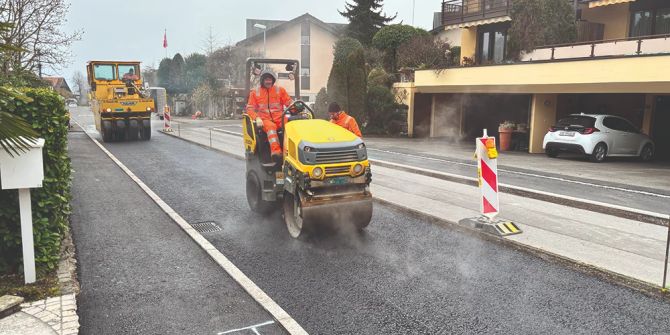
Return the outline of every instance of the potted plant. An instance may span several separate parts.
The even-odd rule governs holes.
[[[498,129],[499,133],[500,141],[500,151],[509,151],[511,146],[512,133],[515,131],[516,125],[514,122],[506,120],[500,124]]]

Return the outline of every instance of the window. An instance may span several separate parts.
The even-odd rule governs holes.
[[[631,14],[630,31],[629,33],[630,37],[638,37],[654,35],[661,35],[670,34],[670,8],[646,8],[642,10],[633,11]]]
[[[609,128],[614,130],[628,132],[633,133],[637,133],[638,129],[635,127],[628,121],[622,118],[616,117],[608,117],[603,120],[603,125]]]
[[[478,45],[477,60],[478,64],[497,63],[502,63],[505,59],[507,33],[508,25],[491,25],[482,28],[479,34],[477,44]]]
[[[139,78],[139,74],[138,67],[135,65],[119,65],[118,68],[118,73],[119,77],[124,78],[126,78],[130,76],[135,76],[135,78]]]
[[[301,23],[301,63],[300,74],[301,90],[310,90],[310,81],[311,45],[310,47],[311,40],[310,36],[311,32],[311,24],[309,20],[306,20]]]
[[[116,70],[114,65],[110,64],[98,64],[94,65],[94,73],[95,79],[100,80],[112,80],[116,79]]]
[[[576,127],[591,128],[595,126],[596,119],[592,117],[588,116],[571,116],[559,120],[556,125],[556,128]]]

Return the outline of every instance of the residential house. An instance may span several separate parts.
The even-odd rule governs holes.
[[[303,100],[313,102],[320,89],[326,87],[333,60],[333,48],[339,36],[345,25],[333,23],[326,23],[307,13],[288,21],[247,19],[247,38],[236,44],[248,49],[251,54],[272,58],[295,59],[300,62],[300,76],[301,96]],[[290,94],[294,95],[294,85],[288,82],[287,73],[283,73],[281,69],[275,69],[282,80],[280,84],[285,87]],[[265,26],[265,38],[262,30],[254,26],[258,24]]]
[[[649,135],[656,141],[658,154],[670,156],[670,48],[670,0],[569,0],[577,6],[578,42],[562,45],[544,46],[523,54],[518,62],[508,59],[506,53],[507,33],[512,19],[510,13],[513,0],[444,0],[442,4],[442,27],[447,32],[460,31],[462,66],[439,71],[416,71],[414,83],[398,83],[396,88],[406,90],[406,103],[410,106],[408,115],[409,133],[415,137],[439,137],[448,136],[470,141],[486,128],[490,134],[497,134],[498,125],[506,120],[518,124],[516,137],[521,139],[519,149],[533,153],[542,153],[542,141],[547,129],[563,116],[574,113],[595,113],[619,115],[629,120],[644,133]]]
[[[48,83],[49,83],[52,88],[62,96],[67,99],[75,97],[64,77],[43,77],[42,79]]]

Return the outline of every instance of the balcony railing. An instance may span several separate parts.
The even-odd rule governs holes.
[[[464,23],[486,19],[508,16],[510,12],[511,4],[511,0],[443,0],[442,7],[442,24],[446,26],[448,25]]]
[[[649,55],[660,54],[670,54],[670,35],[656,35],[627,39],[609,40],[593,42],[548,46],[536,49],[523,55],[521,60],[525,62],[536,61],[569,60],[596,58]]]

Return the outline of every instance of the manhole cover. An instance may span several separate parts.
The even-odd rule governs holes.
[[[206,222],[202,222],[192,223],[191,225],[195,230],[201,233],[207,233],[220,231],[222,230],[215,222],[209,221],[204,221]]]

